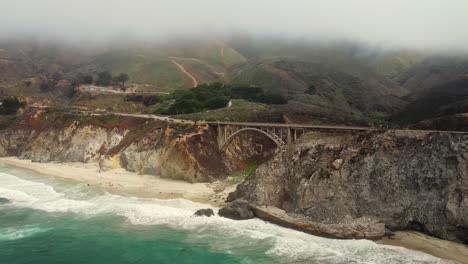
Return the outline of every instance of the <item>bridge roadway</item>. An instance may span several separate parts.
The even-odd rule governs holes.
[[[130,117],[149,119],[164,121],[171,123],[198,124],[206,124],[217,128],[217,139],[218,145],[221,150],[226,150],[232,140],[240,134],[247,131],[261,133],[268,137],[277,144],[278,147],[289,145],[295,141],[304,134],[311,131],[321,131],[342,132],[349,133],[361,131],[376,131],[380,128],[370,127],[349,126],[327,125],[286,124],[282,123],[270,123],[248,122],[211,121],[200,120],[196,121],[171,118],[167,116],[162,116],[143,114],[132,114],[126,113],[89,111],[76,108],[73,112],[77,114],[84,114],[96,116],[111,115]],[[392,129],[392,131],[401,132],[432,133],[468,134],[468,131],[447,131],[425,130],[412,130]],[[49,108],[47,107],[35,107],[38,108]]]
[[[247,127],[260,127],[281,128],[304,129],[333,130],[356,131],[369,131],[378,130],[378,128],[372,127],[346,126],[330,125],[317,125],[295,124],[273,123],[244,122],[215,121],[209,121],[201,120],[197,121],[177,119],[166,116],[162,116],[143,114],[134,114],[114,112],[102,112],[81,110],[77,107],[77,112],[92,115],[112,115],[133,117],[158,120],[176,123],[208,124],[214,126],[225,125]],[[429,133],[440,133],[463,134],[468,134],[468,131],[431,130],[398,129],[397,129],[389,129],[387,130],[400,131],[409,131]],[[50,106],[28,106],[32,108],[43,109],[51,108]]]
[[[357,131],[368,131],[379,130],[375,127],[344,126],[332,125],[317,125],[295,124],[273,123],[245,122],[216,121],[208,121],[202,120],[196,121],[179,119],[173,118],[166,116],[161,116],[146,114],[135,114],[112,112],[102,112],[84,111],[80,111],[87,113],[91,115],[112,115],[142,118],[158,120],[176,123],[209,124],[207,125],[218,126],[220,125],[225,126],[256,127],[275,128],[305,129],[330,130]],[[437,133],[466,134],[468,134],[468,131],[455,131],[433,130],[425,130],[403,129],[390,129],[388,130],[401,131],[409,131],[429,133],[433,132]]]

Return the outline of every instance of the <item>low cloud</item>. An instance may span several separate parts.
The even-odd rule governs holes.
[[[3,13],[0,17],[0,33],[3,38],[29,36],[77,41],[88,41],[92,42],[123,38],[146,40],[160,39],[171,35],[188,36],[228,34],[232,32],[243,32],[253,34],[281,36],[299,38],[346,39],[388,46],[400,46],[422,49],[457,49],[468,50],[468,35],[465,31],[468,27],[468,1],[462,0],[327,0],[182,0],[0,0]]]

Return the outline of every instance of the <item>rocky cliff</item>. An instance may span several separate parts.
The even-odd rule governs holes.
[[[247,200],[251,205],[256,216],[290,227],[312,233],[341,238],[376,238],[385,234],[384,226],[391,230],[417,230],[438,237],[459,242],[468,243],[468,135],[441,133],[398,131],[370,132],[354,135],[335,135],[319,133],[310,133],[305,135],[297,142],[270,161],[259,167],[256,172],[247,178],[228,199],[240,201]]]
[[[37,162],[98,162],[102,171],[117,168],[122,168],[139,173],[182,179],[191,182],[209,182],[226,178],[231,171],[241,169],[247,165],[250,155],[245,153],[238,155],[236,150],[249,143],[249,138],[236,140],[226,153],[218,151],[216,130],[208,126],[188,123],[172,123],[165,121],[132,117],[124,117],[112,115],[96,116],[79,114],[71,111],[52,109],[34,111],[30,109],[20,115],[18,124],[6,130],[0,130],[0,156],[17,156],[23,159],[30,159]],[[260,152],[254,151],[251,154],[254,158]]]

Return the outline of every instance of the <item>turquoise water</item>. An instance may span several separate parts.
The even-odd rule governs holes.
[[[108,194],[84,184],[73,183],[13,168],[0,164],[0,197],[8,199],[0,202],[0,264],[85,263],[91,264],[150,263],[322,263],[444,263],[438,259],[422,253],[395,247],[379,245],[370,241],[349,241],[325,239],[282,228],[256,219],[244,221],[235,221],[219,217],[192,217],[196,210],[211,206],[180,199],[172,200],[142,199]]]

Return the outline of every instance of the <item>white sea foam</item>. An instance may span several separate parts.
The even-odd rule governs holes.
[[[6,228],[0,229],[0,241],[9,240],[15,240],[20,239],[34,235],[39,233],[46,232],[51,229],[46,228],[32,227],[24,227],[20,229],[12,228]]]
[[[66,192],[62,193],[56,192],[52,186],[42,183],[25,180],[9,174],[0,173],[0,197],[8,198],[13,206],[26,207],[49,212],[67,212],[90,215],[106,213],[111,213],[125,217],[134,225],[167,225],[176,229],[190,231],[191,239],[197,242],[205,241],[212,250],[222,252],[240,252],[251,247],[255,247],[260,243],[270,244],[267,254],[284,260],[285,263],[431,263],[444,263],[440,259],[426,254],[397,247],[379,245],[373,242],[365,240],[334,240],[313,236],[281,227],[255,219],[240,221],[236,221],[220,217],[193,217],[193,213],[198,209],[207,208],[217,209],[205,204],[201,204],[181,199],[166,200],[125,197],[109,194],[98,195],[88,199],[80,200],[69,198]],[[8,237],[22,236],[18,233],[6,233]],[[72,188],[74,193],[77,188]]]

